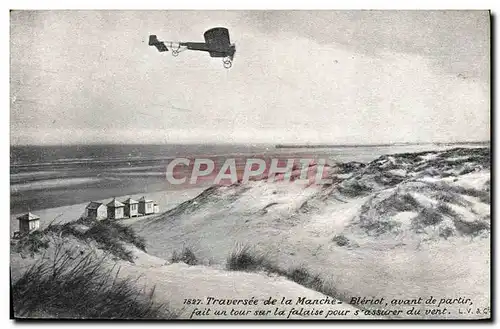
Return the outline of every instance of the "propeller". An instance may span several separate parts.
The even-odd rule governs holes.
[[[232,46],[232,51],[231,60],[235,60],[234,59],[236,52],[236,48],[234,44]]]

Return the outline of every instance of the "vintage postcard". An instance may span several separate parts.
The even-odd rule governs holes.
[[[11,10],[10,17],[10,258],[12,318],[19,319],[309,320],[491,319],[490,82],[490,12],[486,10],[247,10]]]

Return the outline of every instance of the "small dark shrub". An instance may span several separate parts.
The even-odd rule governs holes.
[[[490,179],[488,179],[484,184],[484,186],[485,190],[489,192],[491,188],[490,185],[491,187]]]
[[[266,260],[265,256],[257,253],[257,252],[248,246],[244,246],[236,249],[229,255],[226,266],[228,270],[253,271],[259,270],[263,270],[267,268],[272,267],[270,262]]]
[[[443,190],[448,192],[452,192],[460,194],[463,194],[474,197],[479,198],[481,202],[490,204],[490,195],[489,191],[475,189],[473,188],[464,187],[456,185],[452,185],[444,183],[436,184],[438,183],[428,183],[426,184],[436,190]]]
[[[484,193],[483,194],[479,196],[479,200],[484,203],[489,204],[491,204],[491,195],[488,189],[488,192]]]
[[[174,251],[171,258],[171,262],[173,263],[177,263],[182,262],[188,265],[196,265],[199,263],[197,258],[193,251],[189,248],[188,247],[184,247],[182,251],[178,252]]]
[[[71,222],[60,225],[50,225],[44,232],[53,232],[63,236],[72,235],[78,238],[97,242],[99,248],[112,254],[121,259],[133,262],[132,253],[124,247],[124,243],[129,243],[144,251],[146,250],[146,244],[144,239],[136,234],[132,228],[120,224],[114,221],[106,220],[101,221],[93,221],[87,231],[83,233],[75,228],[75,223]]]
[[[440,202],[436,208],[436,211],[452,218],[457,218],[461,216],[455,211],[447,204],[442,202]]]
[[[355,180],[343,186],[339,186],[339,191],[343,194],[350,197],[356,197],[364,195],[365,195],[373,190],[369,187]]]
[[[444,228],[440,228],[439,232],[439,236],[444,238],[445,239],[446,239],[454,235],[454,232],[452,228],[450,227],[442,227]]]
[[[342,233],[341,235],[337,235],[332,238],[332,241],[336,243],[339,246],[345,246],[349,245],[350,242],[348,238],[346,238]]]
[[[310,204],[310,202],[306,201],[299,207],[298,212],[303,213],[310,213],[312,211],[317,209],[317,207]]]
[[[458,175],[464,175],[475,171],[475,168],[471,166],[467,166],[463,167],[459,172]]]
[[[118,240],[127,242],[135,246],[142,251],[146,251],[146,244],[145,239],[136,234],[136,233],[131,227],[119,224],[119,223],[111,221],[107,222],[108,221],[102,222],[102,221],[98,223],[109,226],[115,233]]]
[[[78,238],[84,238],[84,234],[74,228],[74,224],[73,222],[69,222],[64,224],[58,224],[50,225],[43,231],[46,233],[55,233],[60,235],[64,237],[64,236],[68,236],[70,235],[74,236]]]
[[[305,267],[299,267],[291,269],[287,272],[287,276],[289,279],[302,285],[307,282],[310,277],[310,273],[308,271]]]
[[[14,250],[18,252],[22,252],[27,251],[33,256],[34,254],[39,252],[43,249],[47,249],[49,246],[49,241],[45,233],[41,231],[33,231],[32,233],[26,234],[21,235],[19,239],[15,245]]]
[[[417,211],[422,207],[418,201],[409,193],[399,194],[396,192],[387,198],[376,204],[375,208],[380,215],[389,215],[405,211]]]
[[[462,197],[462,195],[450,191],[446,191],[442,190],[441,191],[437,191],[434,196],[436,200],[444,202],[458,205],[465,206],[469,204],[469,202]]]
[[[323,279],[319,274],[312,274],[305,266],[299,266],[301,267],[291,268],[283,274],[289,279],[295,282],[313,290],[320,292],[328,296],[342,300],[347,301],[347,297],[340,294],[336,288],[328,282]]]
[[[432,208],[423,208],[420,212],[416,217],[412,219],[412,223],[413,227],[417,230],[424,228],[428,226],[435,225],[441,222],[443,219],[442,215],[436,209]]]
[[[363,229],[370,235],[378,236],[386,233],[393,232],[400,228],[401,223],[393,220],[382,219],[378,220],[365,220],[367,219],[361,221],[360,226]]]
[[[473,237],[478,235],[484,231],[489,231],[490,229],[490,224],[483,220],[477,220],[469,222],[468,221],[460,220],[455,220],[454,223],[457,231],[458,231],[464,235],[471,236]]]
[[[408,205],[408,207],[406,211],[410,211],[419,209],[421,206],[421,205],[415,197],[408,193],[406,193],[401,196],[402,201]]]
[[[399,176],[393,175],[389,173],[384,172],[376,175],[375,174],[373,178],[375,182],[382,185],[389,186],[393,186],[398,184],[405,180],[404,179],[404,178]]]
[[[76,223],[89,226],[93,225],[96,221],[96,219],[88,217],[83,217],[82,215],[76,222]]]

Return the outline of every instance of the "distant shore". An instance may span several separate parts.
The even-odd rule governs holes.
[[[488,141],[474,141],[472,142],[464,142],[442,143],[396,143],[374,144],[276,144],[275,147],[276,149],[291,148],[342,148],[365,147],[388,147],[401,146],[424,145],[444,146],[463,145],[471,145],[483,146],[491,143]]]

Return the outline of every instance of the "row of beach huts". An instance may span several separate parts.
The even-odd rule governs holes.
[[[107,204],[92,201],[85,207],[85,218],[100,220],[105,219],[118,219],[135,217],[153,214],[159,212],[159,207],[157,203],[152,200],[142,197],[137,201],[131,198],[129,198],[122,202],[119,201],[114,198]]]
[[[138,200],[136,200],[129,198],[121,202],[114,198],[107,204],[99,202],[91,201],[85,208],[84,218],[98,220],[105,220],[103,219],[114,220],[135,217],[144,216],[159,213],[159,208],[158,203],[143,196]],[[31,232],[40,229],[40,217],[30,212],[29,212],[16,218],[19,222],[19,231],[14,233],[17,235]]]

